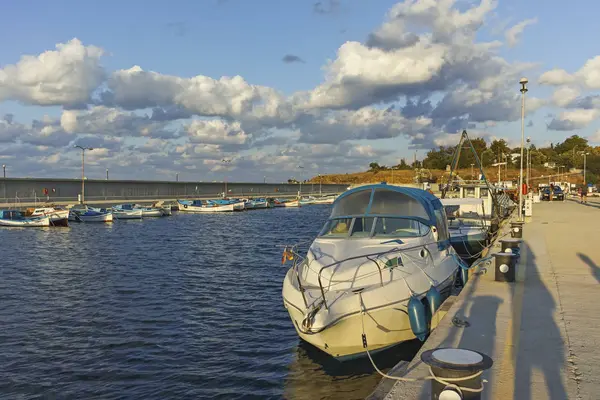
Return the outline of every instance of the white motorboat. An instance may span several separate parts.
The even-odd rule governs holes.
[[[0,213],[0,226],[11,227],[46,227],[50,226],[50,216],[34,216],[30,217],[26,216],[23,212],[16,210],[2,210]]]
[[[34,217],[47,216],[50,218],[50,226],[68,226],[69,210],[61,208],[55,207],[42,207],[40,208],[31,208],[26,210],[25,216],[30,216]]]
[[[299,200],[288,200],[290,201],[285,201],[283,204],[284,207],[300,207],[300,203]]]
[[[83,205],[77,205],[70,209],[68,221],[85,222],[113,222],[113,215],[111,211],[104,210]]]
[[[130,219],[142,219],[143,215],[143,210],[141,209],[134,209],[130,210],[116,209],[113,208],[112,213],[114,218],[119,220]]]
[[[470,198],[451,198],[441,200],[447,215],[450,240],[452,245],[461,258],[465,260],[473,260],[479,258],[484,250],[489,244],[490,228],[491,219],[485,217],[485,203],[484,199]]]
[[[232,212],[238,210],[243,210],[243,203],[236,203],[220,204],[204,200],[184,201],[177,200],[180,205],[180,212],[200,213],[209,212]]]
[[[313,203],[314,204],[333,204],[337,196],[335,195],[327,195],[329,196],[316,197],[314,198]]]
[[[432,317],[454,284],[461,261],[449,243],[446,217],[441,202],[434,195],[419,189],[379,184],[359,187],[344,193],[334,202],[332,212],[322,231],[311,245],[305,258],[287,248],[284,252],[284,260],[295,260],[284,279],[282,292],[285,305],[300,338],[338,359],[364,355],[366,351],[380,350],[416,338],[423,340],[436,323]]]

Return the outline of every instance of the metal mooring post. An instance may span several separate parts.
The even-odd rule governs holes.
[[[468,377],[488,369],[492,367],[493,361],[490,357],[483,353],[473,350],[457,348],[438,348],[423,352],[420,359],[426,364],[430,366],[433,373],[440,380],[431,380],[431,400],[476,400],[481,399],[481,392],[477,390],[482,388],[482,379],[481,374],[471,378]],[[473,389],[477,391],[463,390],[465,389]],[[461,378],[467,378],[466,380],[458,380]],[[440,382],[445,380],[448,384]]]
[[[511,252],[502,252],[500,253],[494,253],[493,256],[495,259],[495,281],[504,282],[515,282],[516,274],[516,261],[518,256]]]
[[[515,254],[518,258],[520,255],[520,244],[522,243],[522,239],[514,239],[510,238],[512,239],[502,239],[500,240],[501,248],[501,252],[504,253],[509,252]]]
[[[516,238],[522,238],[523,228],[523,226],[524,222],[516,221],[518,222],[511,222],[511,237]]]

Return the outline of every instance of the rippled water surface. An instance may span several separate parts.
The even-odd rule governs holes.
[[[287,398],[292,399],[365,398],[380,381],[367,360],[341,364],[300,342],[282,304],[281,285],[287,267],[281,266],[281,245],[314,239],[331,210],[325,205],[296,209],[285,208],[226,214],[184,215],[139,221],[118,221],[112,224],[73,224],[68,228],[0,229],[2,245],[0,298],[0,398],[133,398],[156,399],[179,398]],[[414,346],[410,344],[381,358],[382,367],[389,367],[414,352]]]

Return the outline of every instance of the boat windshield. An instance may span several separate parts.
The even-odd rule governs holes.
[[[354,238],[377,237],[385,237],[404,238],[425,236],[431,228],[417,220],[408,218],[392,217],[362,217],[346,218],[334,218],[327,221],[319,236],[330,238],[345,238],[350,237]]]

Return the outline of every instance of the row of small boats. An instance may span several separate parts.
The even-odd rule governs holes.
[[[203,200],[177,200],[175,205],[162,205],[154,204],[150,206],[129,203],[112,206],[111,208],[98,208],[83,204],[79,204],[69,208],[58,206],[48,206],[28,209],[24,211],[16,210],[0,210],[0,226],[15,227],[31,227],[68,226],[68,222],[113,222],[113,220],[120,220],[139,219],[151,217],[171,216],[173,208],[183,212],[197,213],[204,212],[220,212],[239,211],[280,207],[298,207],[313,204],[332,204],[336,196],[328,195],[317,197],[308,196],[295,199],[263,198],[246,198]]]
[[[13,227],[37,227],[60,226],[68,226],[69,222],[111,222],[115,219],[141,219],[147,217],[159,217],[171,215],[172,211],[170,206],[144,206],[136,204],[123,204],[114,206],[108,209],[104,208],[96,208],[85,204],[81,204],[68,208],[57,206],[51,206],[35,208],[30,208],[24,211],[16,210],[0,210],[0,226]]]
[[[318,197],[308,196],[295,199],[261,198],[247,199],[249,198],[232,198],[208,200],[177,200],[179,211],[192,213],[215,212],[227,212],[274,208],[279,207],[299,207],[314,204],[332,204],[337,196],[334,195],[327,195]]]

